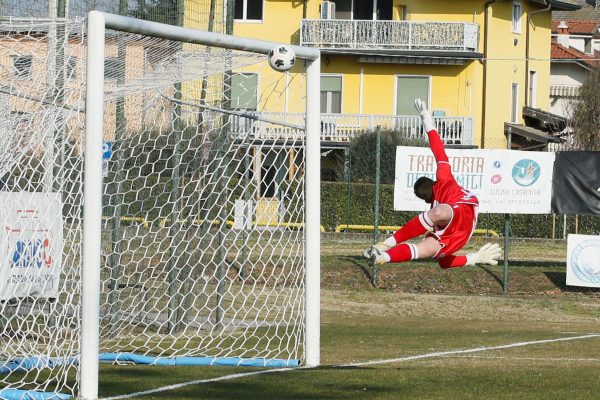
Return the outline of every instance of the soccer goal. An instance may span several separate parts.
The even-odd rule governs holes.
[[[57,20],[9,19],[0,21],[0,61],[7,70],[0,79],[0,127],[3,145],[0,149],[0,211],[2,256],[0,263],[0,398],[71,397],[98,399],[99,362],[190,366],[217,365],[288,367],[319,364],[320,172],[320,60],[318,50],[291,45],[298,59],[291,70],[279,73],[268,66],[267,55],[276,43],[199,31],[92,11],[85,20]]]

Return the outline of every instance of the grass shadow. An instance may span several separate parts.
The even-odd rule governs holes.
[[[600,288],[581,287],[575,286],[570,286],[566,284],[566,272],[544,272],[544,275],[558,288],[563,292],[591,293],[600,293]]]
[[[478,267],[490,275],[500,286],[501,288],[505,287],[503,285],[503,278],[499,276],[490,269],[488,267],[481,265],[478,266]]]
[[[364,275],[372,286],[376,287],[373,283],[373,276],[372,271],[370,271],[367,267],[367,263],[365,259],[361,257],[344,257],[340,259],[342,259],[346,260],[355,265],[362,271]]]

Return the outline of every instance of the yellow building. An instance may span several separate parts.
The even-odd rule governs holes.
[[[549,106],[551,10],[573,10],[579,7],[569,1],[541,0],[343,0],[325,1],[237,0],[233,33],[240,36],[315,47],[322,51],[322,73],[321,90],[324,147],[331,140],[345,140],[355,131],[377,125],[403,130],[407,136],[420,134],[420,124],[412,105],[413,99],[419,97],[425,99],[437,120],[440,133],[448,144],[484,148],[507,148],[507,131],[511,132],[513,147],[544,146],[551,138],[543,131],[519,127],[534,118],[526,109],[538,110],[537,116],[543,115]],[[543,117],[536,126],[544,126]]]

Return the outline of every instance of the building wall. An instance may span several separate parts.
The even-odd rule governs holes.
[[[574,63],[554,63],[551,68],[551,85],[574,85],[578,86],[583,84],[587,78],[588,74],[588,70],[581,67],[574,66]]]
[[[506,138],[504,134],[504,122],[511,122],[512,83],[518,84],[517,123],[523,123],[521,110],[526,104],[528,93],[528,71],[537,71],[537,83],[536,108],[547,110],[549,105],[549,80],[550,70],[549,65],[550,51],[551,17],[548,11],[531,15],[528,30],[527,26],[529,13],[540,9],[522,0],[521,5],[524,13],[521,20],[521,33],[513,33],[512,24],[512,2],[501,2],[493,4],[490,11],[488,45],[486,92],[484,148],[506,148]],[[531,60],[527,63],[527,51]],[[529,39],[529,48],[526,47]]]
[[[586,69],[574,63],[553,63],[551,66],[551,85],[558,87],[567,87],[561,91],[557,91],[558,94],[551,97],[549,111],[556,114],[569,118],[571,116],[574,105],[577,103],[576,91],[574,89],[582,85],[587,78],[589,71]]]
[[[530,46],[527,50],[527,13],[541,10],[540,6],[521,1],[522,10],[521,33],[512,33],[512,1],[499,1],[490,5],[488,36],[488,59],[484,61],[467,61],[463,66],[358,63],[358,56],[336,55],[324,55],[322,62],[322,74],[343,74],[343,90],[342,113],[385,114],[395,114],[395,80],[397,75],[416,75],[431,76],[431,108],[444,110],[448,116],[468,116],[473,118],[475,143],[481,147],[492,148],[505,148],[504,123],[511,120],[511,84],[519,84],[518,122],[522,123],[521,110],[526,103],[528,70],[537,71],[536,107],[547,110],[549,106],[550,46],[550,11],[545,11],[531,16],[529,35]],[[304,9],[303,2],[265,0],[263,18],[261,22],[236,21],[233,32],[237,35],[295,44],[299,43],[299,31]],[[406,7],[408,20],[415,21],[473,22],[480,25],[479,53],[484,51],[484,26],[485,22],[484,1],[461,0],[451,1],[394,0],[394,18],[399,19],[401,5]],[[318,19],[320,1],[306,1],[306,19]],[[484,87],[484,62],[487,66],[487,80]],[[288,111],[301,108],[289,103]],[[533,60],[526,62],[527,51]],[[485,103],[485,125],[482,123]]]

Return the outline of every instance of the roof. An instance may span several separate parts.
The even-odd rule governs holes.
[[[595,60],[598,56],[591,56],[581,52],[576,49],[571,47],[567,48],[559,44],[552,40],[551,45],[551,60],[572,60],[588,68],[593,67],[599,65],[598,61]]]
[[[574,10],[579,9],[579,5],[577,4],[576,0],[526,0],[531,3],[535,3],[544,7],[551,6],[551,10]]]
[[[549,1],[543,0],[529,0],[536,3],[540,3],[545,6],[551,5],[551,10],[563,10],[567,11],[574,10],[578,10],[580,7],[575,0],[547,0]]]
[[[589,20],[593,21],[600,22],[600,0],[569,0],[573,3],[577,4],[581,9],[571,11],[559,10],[552,12],[552,18],[558,20]],[[598,2],[598,6],[596,8],[596,2]]]
[[[600,21],[588,20],[575,20],[577,19],[564,20],[552,19],[552,33],[558,33],[557,27],[563,20],[568,27],[568,34],[579,34],[592,35],[597,34]]]

